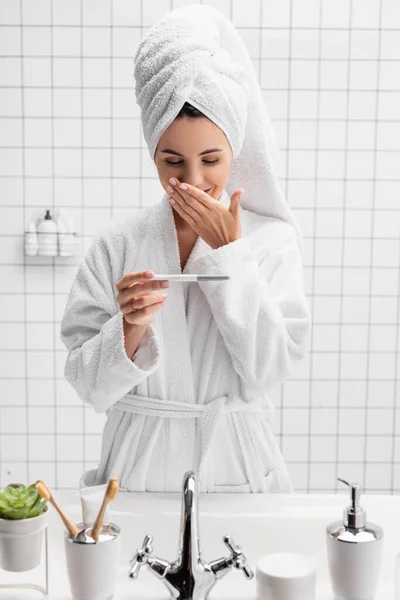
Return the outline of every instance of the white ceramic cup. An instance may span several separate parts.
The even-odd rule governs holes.
[[[263,556],[258,562],[256,568],[256,578],[257,600],[315,600],[316,586],[315,560],[307,556],[290,553],[276,553]]]
[[[114,596],[117,580],[120,549],[120,528],[113,523],[106,523],[102,529],[103,533],[107,528],[115,534],[113,538],[108,540],[85,544],[73,542],[69,532],[65,530],[64,541],[68,575],[71,591],[74,600],[111,600]],[[76,523],[79,529],[83,528],[83,523]]]

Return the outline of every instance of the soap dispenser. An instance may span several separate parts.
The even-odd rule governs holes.
[[[337,479],[350,487],[351,504],[344,510],[344,521],[336,521],[327,526],[326,530],[328,563],[332,587],[336,598],[343,600],[374,600],[377,588],[381,561],[383,538],[383,532],[381,528],[374,524],[366,521],[366,512],[360,505],[361,488],[357,483],[349,483],[341,478]]]
[[[58,251],[57,232],[58,231],[57,224],[51,217],[49,210],[46,210],[46,214],[44,219],[40,222],[37,229],[38,235],[38,254],[42,256],[57,256]]]

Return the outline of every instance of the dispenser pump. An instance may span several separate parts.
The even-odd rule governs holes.
[[[350,489],[351,504],[347,507],[344,510],[343,522],[345,527],[351,529],[363,529],[366,525],[366,513],[364,508],[360,506],[361,487],[356,483],[350,483],[340,478],[337,480],[346,484]]]
[[[46,210],[45,219],[45,220],[49,220],[49,219],[51,220],[50,210]]]

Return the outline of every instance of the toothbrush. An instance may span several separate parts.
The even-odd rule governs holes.
[[[90,536],[97,542],[99,537],[100,532],[102,528],[105,510],[109,501],[114,499],[119,491],[119,486],[117,478],[110,478],[108,484],[102,504],[100,510],[93,526],[90,532]]]
[[[69,532],[74,539],[79,532],[79,530],[74,523],[72,523],[59,506],[55,500],[51,492],[47,486],[42,480],[38,480],[35,485],[37,491],[43,498],[47,500],[52,504],[59,514]]]

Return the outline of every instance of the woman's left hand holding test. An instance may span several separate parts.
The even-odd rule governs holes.
[[[240,199],[244,189],[240,188],[232,194],[229,209],[205,192],[187,183],[182,183],[175,177],[168,180],[171,185],[167,187],[171,204],[178,213],[207,244],[214,249],[218,248],[240,238],[241,234],[240,212]]]

